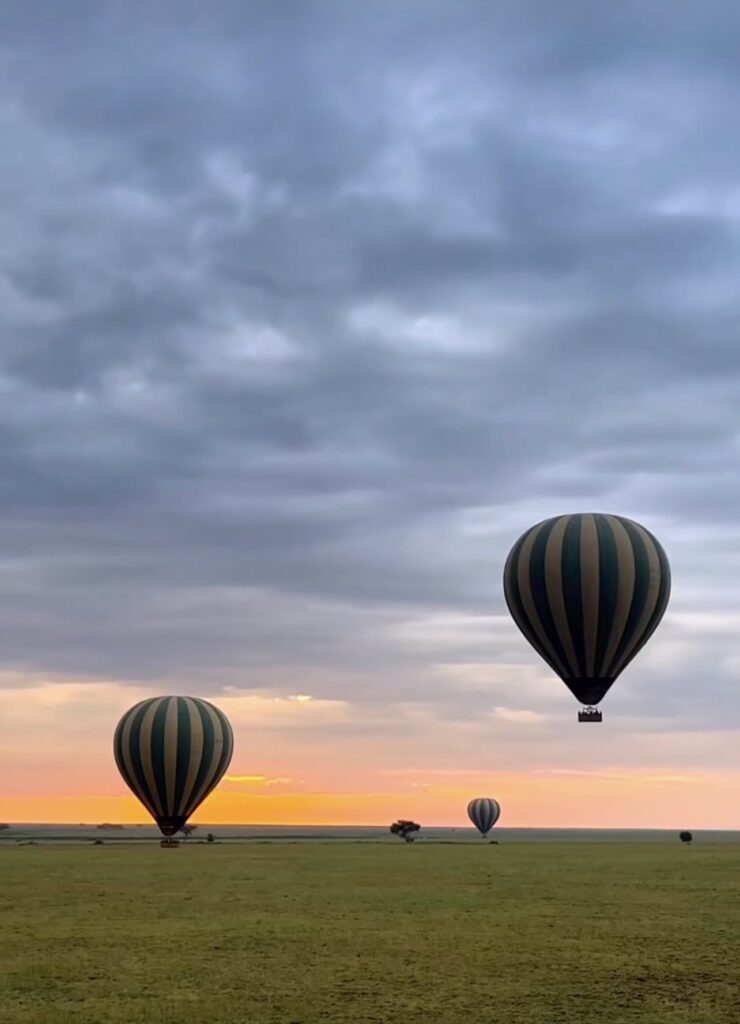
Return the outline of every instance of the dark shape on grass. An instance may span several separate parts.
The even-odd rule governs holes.
[[[511,549],[504,570],[504,593],[509,612],[527,640],[586,708],[579,715],[579,722],[600,722],[602,716],[595,708],[621,673],[651,637],[660,622],[668,604],[671,583],[669,562],[658,540],[640,524],[620,516],[600,514],[575,514],[553,517],[527,530]]]
[[[685,844],[690,844],[693,839],[693,834],[689,831],[682,831],[679,835],[680,841]]]
[[[390,826],[390,833],[398,836],[408,843],[413,842],[421,828],[419,824],[409,820],[399,819]]]
[[[167,696],[144,700],[127,711],[118,723],[114,738],[114,754],[117,766],[125,782],[153,817],[164,836],[171,837],[183,828],[189,817],[217,785],[227,770],[233,751],[233,734],[226,716],[215,706],[199,698]]]
[[[480,797],[470,801],[467,808],[467,812],[471,821],[484,838],[496,823],[500,815],[501,811],[499,803],[494,799],[490,798]]]
[[[208,833],[206,836],[206,842],[208,843],[212,843],[215,841],[215,837],[212,833]]]

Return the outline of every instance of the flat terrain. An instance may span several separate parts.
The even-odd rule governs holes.
[[[352,1024],[406,1020],[438,1024],[502,1021],[508,1024],[589,1024],[643,1021],[647,1024],[736,1024],[740,1019],[740,852],[736,845],[586,844],[385,845],[361,843],[194,845],[174,850],[107,843],[103,846],[19,846],[0,849],[0,1018],[4,1024],[152,1024],[175,1020],[198,1024]]]

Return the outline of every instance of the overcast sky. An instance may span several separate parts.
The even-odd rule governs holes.
[[[254,2],[15,0],[0,10],[0,558],[0,728],[6,756],[24,760],[10,794],[56,793],[49,781],[89,741],[85,770],[71,769],[64,793],[99,770],[108,794],[121,790],[108,751],[117,716],[142,693],[181,692],[210,696],[233,712],[238,733],[235,774],[272,774],[315,789],[382,790],[379,769],[411,773],[417,786],[432,772],[657,771],[740,775],[740,548],[740,137],[738,130],[740,8],[734,3],[460,2]],[[502,561],[521,531],[546,515],[592,509],[635,517],[661,539],[674,569],[672,604],[657,634],[608,695],[599,736],[575,723],[577,705],[508,620],[501,588]]]

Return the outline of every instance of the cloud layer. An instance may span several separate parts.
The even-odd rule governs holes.
[[[572,764],[572,746],[559,729],[576,711],[507,620],[500,585],[503,559],[522,529],[549,514],[593,508],[637,517],[662,538],[675,572],[671,609],[658,635],[609,697],[616,734],[668,734],[665,763],[711,763],[711,745],[685,740],[690,733],[740,729],[739,585],[740,201],[735,115],[740,76],[731,42],[740,30],[740,12],[730,3],[694,4],[623,4],[612,12],[590,4],[380,3],[296,2],[290,13],[223,0],[211,12],[193,2],[160,5],[43,1],[2,10],[0,124],[7,151],[0,167],[3,242],[0,269],[0,659],[7,691],[87,681],[228,696],[227,688],[283,698],[302,692],[344,712],[305,727],[320,736],[405,733],[421,749],[450,729],[457,747],[480,722],[502,737],[511,765],[534,765],[537,745],[555,763]],[[243,762],[234,773],[292,777],[292,769]]]

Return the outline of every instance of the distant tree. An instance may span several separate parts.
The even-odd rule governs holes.
[[[4,830],[8,830],[10,827],[10,825],[5,823],[0,823],[0,831]]]
[[[683,831],[679,833],[679,838],[682,843],[689,844],[692,842],[693,837],[691,832],[687,831]]]
[[[182,826],[181,831],[184,838],[190,837],[195,830],[196,830],[198,826],[193,824],[186,824]]]
[[[214,835],[212,833],[208,833],[206,836],[206,842],[211,843],[213,843],[215,839]]]
[[[420,824],[414,822],[410,820],[399,819],[390,826],[391,833],[398,836],[408,843],[413,842],[416,837],[415,833],[419,832],[421,828]]]

